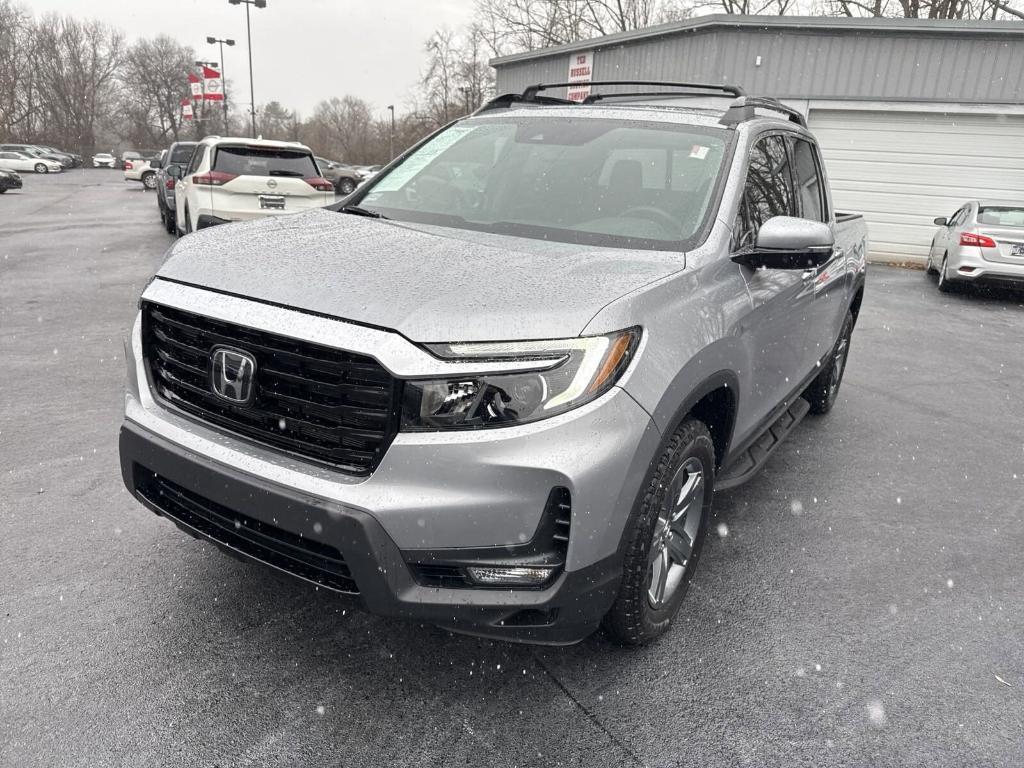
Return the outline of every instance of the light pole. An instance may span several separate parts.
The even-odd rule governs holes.
[[[387,109],[390,113],[389,151],[389,160],[394,160],[394,145],[395,123],[395,110],[394,105],[388,105]]]
[[[229,4],[236,5],[245,4],[246,10],[247,38],[249,67],[250,83],[250,103],[251,130],[253,138],[257,137],[256,126],[256,115],[254,93],[251,36],[251,32],[250,13],[249,6],[254,6],[257,8],[265,8],[267,3],[266,0],[228,0]]]
[[[220,48],[220,70],[223,86],[223,107],[224,113],[225,135],[230,135],[229,119],[228,112],[228,99],[224,61],[223,48],[225,44],[232,48],[236,42],[232,39],[219,39],[215,37],[209,36],[206,38],[207,44],[219,44]]]

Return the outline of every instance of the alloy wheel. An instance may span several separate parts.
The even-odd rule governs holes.
[[[648,557],[648,585],[647,596],[652,608],[659,609],[669,603],[685,577],[702,522],[706,483],[702,462],[697,457],[691,457],[682,464],[673,477],[666,491],[656,523]]]

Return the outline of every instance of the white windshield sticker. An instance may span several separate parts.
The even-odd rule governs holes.
[[[406,160],[397,168],[391,172],[379,183],[373,187],[372,192],[389,192],[399,190],[439,155],[463,137],[476,129],[478,126],[464,125],[456,125],[439,135],[422,147],[412,156]]]
[[[706,158],[710,149],[708,146],[698,145],[693,145],[690,153],[690,157],[702,160]]]

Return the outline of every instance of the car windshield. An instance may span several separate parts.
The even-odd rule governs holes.
[[[242,146],[223,146],[218,148],[213,170],[238,175],[261,176],[293,176],[297,178],[311,178],[319,175],[311,155],[301,150],[296,150]]]
[[[978,217],[978,223],[1000,226],[1024,227],[1024,207],[1014,206],[984,206],[979,208]]]
[[[718,129],[616,119],[529,116],[523,117],[483,117],[464,121],[435,136],[371,186],[357,204],[389,218],[567,242],[663,250],[679,248],[699,232],[706,217],[727,146],[727,132]]]

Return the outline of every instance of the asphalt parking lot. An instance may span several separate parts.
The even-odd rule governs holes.
[[[1024,760],[1024,492],[1024,299],[1019,293],[941,295],[923,272],[874,267],[839,403],[831,416],[806,420],[754,481],[716,499],[717,522],[680,620],[664,640],[638,652],[614,647],[599,635],[570,648],[532,648],[454,636],[433,628],[346,611],[327,593],[221,555],[143,509],[121,486],[116,449],[124,379],[122,343],[139,293],[173,239],[160,228],[153,194],[123,182],[119,172],[87,170],[26,179],[25,191],[0,196],[0,766],[472,765],[696,766],[1014,766]]]

